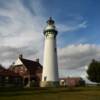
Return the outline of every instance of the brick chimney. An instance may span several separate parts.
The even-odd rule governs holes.
[[[19,56],[20,59],[24,57],[23,56],[21,53]]]
[[[39,58],[37,58],[36,61],[37,62],[39,63]]]

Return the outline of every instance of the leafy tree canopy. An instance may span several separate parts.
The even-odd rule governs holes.
[[[88,79],[93,82],[100,83],[100,62],[93,59],[91,63],[89,64],[87,72],[88,76]]]

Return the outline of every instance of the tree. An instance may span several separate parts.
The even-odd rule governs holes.
[[[89,64],[87,72],[88,76],[88,79],[93,82],[100,83],[100,62],[95,60],[91,60],[93,61]]]

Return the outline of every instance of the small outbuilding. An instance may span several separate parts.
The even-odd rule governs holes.
[[[60,78],[60,85],[63,86],[70,86],[68,87],[73,86],[84,86],[85,85],[85,81],[80,77],[68,77],[66,78]]]

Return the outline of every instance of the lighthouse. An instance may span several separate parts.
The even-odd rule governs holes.
[[[48,21],[47,20],[47,25],[44,30],[45,43],[44,44],[44,52],[43,71],[42,76],[41,87],[55,87],[59,85],[58,71],[58,67],[57,54],[56,39],[57,33],[58,33],[56,29],[54,20],[50,17]]]

